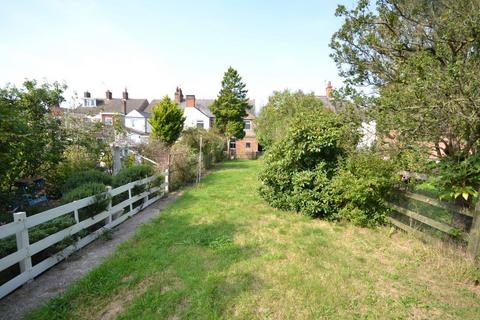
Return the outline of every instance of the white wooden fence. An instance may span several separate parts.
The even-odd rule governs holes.
[[[164,173],[132,182],[114,189],[107,187],[110,201],[106,210],[82,221],[79,221],[78,210],[95,203],[95,196],[88,197],[27,217],[25,212],[14,213],[14,222],[0,226],[0,239],[15,235],[16,237],[17,251],[0,259],[0,272],[19,262],[20,274],[0,286],[0,299],[22,285],[30,281],[74,252],[85,246],[97,238],[103,233],[119,224],[161,198],[169,190],[168,170]],[[29,243],[29,229],[56,218],[73,213],[76,223],[69,227],[46,237],[34,243]],[[105,221],[105,225],[84,237],[57,253],[32,266],[32,256],[65,239],[101,221]],[[132,196],[132,190],[135,186],[146,185],[163,176],[165,177],[165,182],[160,185],[148,189],[140,194]],[[112,207],[112,197],[128,191],[128,198]],[[143,200],[142,204],[134,208],[133,203]],[[155,197],[148,197],[155,192],[160,192]],[[125,207],[129,208],[129,212],[123,213]]]

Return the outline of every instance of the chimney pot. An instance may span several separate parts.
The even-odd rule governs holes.
[[[84,94],[84,98],[91,98],[91,95],[89,91],[85,91]]]
[[[177,87],[175,92],[174,99],[177,104],[179,104],[184,101],[184,98],[183,93],[181,88]]]
[[[108,100],[112,100],[112,92],[109,90],[107,90],[106,93],[106,99]]]
[[[123,99],[128,100],[128,92],[126,87],[125,90],[123,93]]]
[[[331,82],[332,81],[328,81],[326,89],[326,96],[330,98],[332,95],[333,88]]]
[[[195,95],[187,95],[186,98],[186,107],[195,107]]]

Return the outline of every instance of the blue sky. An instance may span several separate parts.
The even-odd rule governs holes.
[[[18,84],[25,78],[65,81],[70,88],[67,98],[76,90],[80,96],[87,89],[95,96],[103,96],[106,89],[110,89],[118,97],[126,85],[131,97],[152,99],[167,94],[172,96],[176,86],[181,86],[185,94],[194,94],[199,98],[213,98],[217,95],[223,74],[230,65],[239,71],[247,85],[250,97],[257,100],[257,106],[262,105],[274,90],[299,89],[324,94],[325,83],[330,79],[336,88],[342,84],[333,61],[329,56],[330,50],[328,46],[331,36],[341,25],[341,20],[334,16],[336,6],[341,3],[351,6],[351,0],[337,2],[301,0],[294,1],[252,0],[156,1],[30,0],[7,1],[2,0],[0,13],[0,86],[8,82]]]

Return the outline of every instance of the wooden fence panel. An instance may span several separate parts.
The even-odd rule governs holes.
[[[461,232],[457,235],[468,243],[467,253],[475,260],[479,259],[480,249],[480,202],[477,203],[475,210],[471,210],[467,208],[462,208],[452,204],[418,194],[406,191],[401,193],[406,197],[433,206],[466,216],[473,217],[473,222],[469,232],[467,233]],[[389,203],[389,207],[396,212],[442,232],[446,234],[453,235],[458,231],[455,227],[433,219],[422,214],[422,212],[417,212],[404,208],[397,204]],[[424,238],[434,239],[434,237],[425,233],[420,230],[411,227],[393,217],[389,217],[389,221],[395,226],[408,232]]]
[[[158,200],[168,192],[168,169],[163,174],[153,176],[126,184],[114,189],[108,187],[107,192],[110,196],[110,202],[105,211],[101,212],[90,218],[79,221],[78,210],[91,205],[95,200],[95,196],[90,197],[79,200],[51,209],[29,217],[23,212],[14,214],[14,222],[0,226],[0,239],[15,235],[17,240],[17,251],[0,259],[0,271],[4,270],[19,262],[21,273],[0,286],[0,299],[53,266],[68,256],[96,239],[106,231],[116,226]],[[73,212],[76,223],[71,226],[46,237],[30,245],[28,233],[29,229],[51,220]],[[31,257],[70,236],[77,234],[78,232],[102,221],[106,221],[106,224],[57,253],[32,266]],[[138,195],[132,196],[131,190],[136,186],[147,185],[161,176],[165,176],[165,182],[158,186],[150,188]],[[111,203],[111,198],[128,190],[129,198],[114,206]],[[131,208],[127,213],[119,215],[125,207]],[[134,208],[133,204],[143,199],[142,204]],[[160,195],[150,196],[162,190]]]

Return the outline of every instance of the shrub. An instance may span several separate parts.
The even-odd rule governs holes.
[[[207,130],[196,128],[189,128],[184,130],[181,137],[180,143],[185,145],[192,149],[198,154],[199,150],[200,142],[200,136],[202,136],[202,146],[203,164],[205,168],[210,168],[213,164],[223,160],[224,156],[224,139],[213,129]]]
[[[154,170],[151,165],[142,164],[140,165],[135,165],[126,168],[122,168],[113,179],[113,186],[118,187],[131,182],[145,178],[154,174]]]
[[[90,182],[82,185],[68,192],[63,196],[62,201],[64,203],[70,203],[70,202],[92,196],[96,196],[94,200],[90,205],[79,210],[79,214],[82,220],[88,217],[92,217],[97,214],[106,209],[108,205],[110,198],[109,194],[105,193],[106,189],[106,185],[99,183],[94,183]]]
[[[113,183],[114,187],[118,187],[128,183],[143,179],[150,176],[154,174],[154,170],[152,166],[144,164],[134,165],[130,167],[126,167],[121,169],[113,179]],[[141,193],[146,189],[146,185],[136,185],[132,190],[132,195],[137,195]],[[124,195],[117,198],[118,201],[125,200],[126,196]]]
[[[29,230],[29,237],[30,243],[34,243],[50,235],[54,234],[75,224],[75,220],[69,215],[65,215],[51,220],[34,227]],[[17,249],[15,236],[11,236],[0,240],[0,258],[12,253]],[[66,247],[65,243],[62,241],[48,248],[48,253],[53,253]]]
[[[186,145],[178,143],[172,147],[172,151],[170,177],[170,190],[174,190],[187,183],[194,182],[196,177],[198,166],[198,154],[192,149]]]
[[[81,185],[89,183],[100,183],[106,185],[112,185],[112,177],[105,172],[99,170],[93,169],[89,169],[91,170],[73,172],[67,179],[65,183],[63,188],[65,191],[69,191],[81,186]]]
[[[374,153],[364,152],[350,156],[337,171],[330,184],[330,198],[333,206],[332,210],[338,218],[350,221],[357,225],[366,226],[373,226],[384,222],[389,211],[389,209],[385,201],[391,193],[393,187],[397,180],[395,167],[391,161],[384,160]]]
[[[334,173],[340,159],[346,152],[348,145],[356,145],[352,128],[343,122],[341,116],[321,109],[310,109],[298,113],[293,119],[285,137],[271,147],[266,154],[264,168],[260,175],[261,185],[260,193],[272,206],[283,209],[289,209],[313,216],[327,216],[331,214],[325,189]]]

